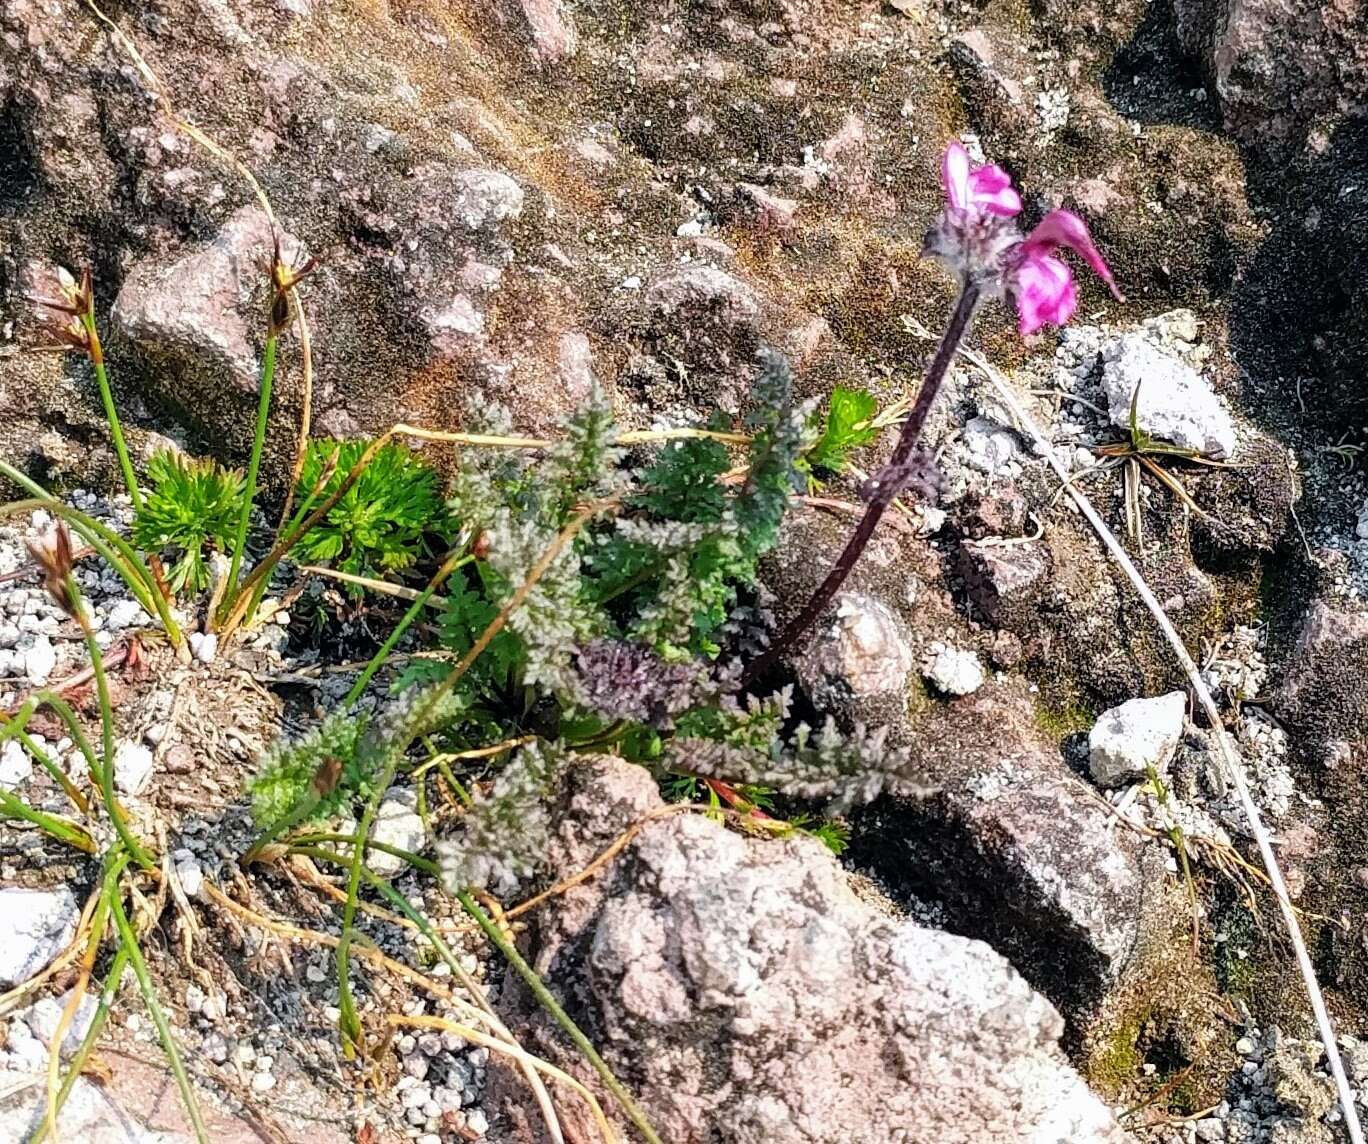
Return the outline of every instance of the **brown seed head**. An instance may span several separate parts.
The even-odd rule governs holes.
[[[69,531],[65,522],[59,521],[38,540],[26,542],[30,554],[43,570],[42,586],[58,606],[71,618],[80,620],[75,601],[69,589],[69,581],[74,563]]]

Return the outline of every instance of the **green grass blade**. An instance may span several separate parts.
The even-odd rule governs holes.
[[[200,1144],[208,1144],[209,1140],[189,1078],[166,1016],[160,1005],[146,964],[117,889],[110,896],[110,907],[120,941],[120,950],[127,953],[150,1017],[157,1028],[163,1051],[178,1087],[186,1110]]]
[[[91,855],[97,854],[99,849],[94,841],[84,829],[74,822],[33,808],[0,786],[0,818],[18,819],[29,822],[55,839]]]

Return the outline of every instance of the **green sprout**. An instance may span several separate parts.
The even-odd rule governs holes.
[[[171,551],[173,558],[167,573],[168,586],[176,593],[205,591],[211,581],[205,554],[210,551],[227,552],[246,488],[243,476],[239,470],[227,470],[211,459],[198,460],[166,449],[154,455],[148,463],[147,474],[152,486],[136,514],[132,530],[133,539],[141,549],[150,553]]]

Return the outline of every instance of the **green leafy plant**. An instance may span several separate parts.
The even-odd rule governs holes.
[[[155,453],[147,465],[147,477],[151,484],[135,517],[131,535],[143,552],[173,554],[166,580],[174,592],[201,592],[209,586],[210,579],[206,552],[228,552],[246,488],[242,472],[227,469],[210,459],[195,459],[169,449]]]
[[[878,408],[876,399],[867,391],[837,386],[830,396],[825,419],[819,437],[807,455],[807,462],[812,468],[837,473],[843,472],[848,464],[850,451],[868,444],[877,438],[881,427],[875,423]]]
[[[303,562],[326,564],[355,576],[376,577],[410,567],[429,552],[429,537],[449,530],[437,473],[402,444],[385,443],[374,455],[369,465],[319,521],[299,538],[294,555]],[[334,494],[368,447],[367,441],[311,441],[304,463],[297,493],[305,507]],[[364,590],[351,583],[346,590],[356,595]]]

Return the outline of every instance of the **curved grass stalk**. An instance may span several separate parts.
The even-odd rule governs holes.
[[[48,773],[82,814],[89,813],[89,803],[83,793],[78,790],[67,775],[36,743],[24,728],[35,707],[31,696],[15,716],[9,717],[0,714],[0,743],[14,737],[25,749]]]
[[[404,634],[422,612],[435,592],[454,571],[475,558],[470,555],[462,554],[463,545],[458,545],[458,549],[451,553],[434,575],[426,587],[414,600],[389,636],[375,653],[342,701],[342,709],[347,709],[356,703],[375,674],[383,665]]]
[[[114,719],[102,653],[81,607],[82,600],[74,576],[68,575],[66,579],[67,590],[81,626],[90,660],[101,711],[103,761],[97,773],[106,808],[120,840],[130,856],[144,869],[155,869],[155,863],[133,836],[128,826],[126,816],[118,802],[114,789],[115,754]]]
[[[69,820],[31,807],[21,799],[0,786],[0,817],[27,821],[56,840],[93,856],[99,852],[99,848],[87,832],[80,825]]]
[[[437,877],[440,872],[436,863],[406,850],[370,839],[365,844],[367,850],[375,850],[398,858],[418,871]],[[311,832],[288,840],[290,851],[307,852],[313,857],[320,856],[306,850],[312,843],[327,842],[352,846],[357,844],[359,836],[327,832]],[[329,853],[323,855],[329,861],[336,859],[345,867],[351,860]],[[363,877],[376,877],[368,868],[363,867]]]
[[[101,893],[91,917],[86,949],[80,961],[77,981],[71,991],[71,997],[63,1010],[50,1044],[47,1078],[47,1101],[46,1122],[56,1125],[58,1119],[59,1075],[62,1046],[67,1032],[87,991],[93,968],[111,911],[107,895],[109,880],[105,880],[106,890]],[[117,891],[117,878],[128,861],[127,855],[116,855],[111,866]]]
[[[157,998],[154,986],[134,932],[125,912],[115,877],[112,882],[108,895],[112,917],[120,939],[120,949],[128,954],[128,963],[132,966],[149,1014],[158,1031],[163,1051],[176,1082],[199,1144],[207,1144],[209,1140],[189,1078],[169,1024]]]
[[[0,507],[0,513],[11,515],[40,508],[61,515],[72,527],[120,576],[143,608],[150,614],[157,610],[152,600],[160,591],[150,571],[124,541],[122,547],[128,551],[128,558],[115,550],[123,539],[94,519],[55,499],[43,488],[20,471],[4,461],[0,461],[0,474],[31,493],[31,499]]]
[[[427,429],[399,422],[390,430],[389,434],[430,441],[477,447],[541,450],[558,444],[557,439],[451,432]],[[752,437],[746,434],[692,427],[680,427],[660,430],[628,430],[617,435],[616,442],[624,446],[684,439],[708,439],[730,444],[743,445],[752,443]]]
[[[135,510],[140,510],[142,506],[142,497],[123,435],[106,370],[102,348],[93,311],[93,295],[88,295],[91,300],[91,308],[79,316],[88,340],[88,354],[93,365],[104,410],[126,487]]]
[[[363,868],[363,876],[367,883],[380,893],[400,914],[408,919],[430,943],[454,976],[491,1019],[491,1028],[507,1036],[509,1043],[516,1043],[515,1039],[490,1005],[482,987],[464,968],[434,926],[401,894],[390,883],[367,868]],[[535,1069],[525,1061],[519,1061],[520,1067],[533,1090],[555,1144],[564,1144],[564,1138],[548,1094]],[[335,852],[304,846],[292,846],[292,851],[344,867],[348,861]],[[409,855],[406,859],[418,869],[430,868],[435,874],[435,865]]]
[[[456,896],[463,908],[481,927],[489,939],[500,951],[521,977],[538,1002],[562,1029],[593,1068],[648,1144],[661,1144],[660,1138],[641,1109],[588,1039],[551,993],[537,973],[467,891],[462,889]]]
[[[1107,551],[1131,583],[1170,646],[1213,729],[1227,774],[1235,789],[1254,839],[1291,943],[1334,1082],[1351,1144],[1363,1144],[1364,1139],[1354,1092],[1345,1072],[1334,1029],[1270,838],[1239,761],[1228,743],[1221,715],[1195,661],[1161,605],[1124,548],[1084,493],[1068,481],[1069,472],[1054,448],[1020,404],[1006,379],[978,353],[962,348],[960,354],[982,372],[1053,469],[1064,480],[1068,492],[1101,539]]]
[[[422,702],[428,705],[436,704],[449,694],[507,623],[509,618],[522,604],[561,552],[593,517],[620,503],[617,497],[588,504],[571,518],[529,571],[526,577],[471,647],[446,676],[425,693]],[[351,992],[349,976],[349,955],[365,853],[365,844],[353,845],[342,927],[342,937],[337,949],[336,961],[339,993],[339,1031],[342,1037],[344,1053],[350,1057],[360,1046],[360,1023]],[[393,781],[405,753],[415,737],[410,734],[398,738],[388,746],[373,793],[368,800],[356,832],[358,840],[368,840],[383,795]],[[366,461],[380,445],[377,440],[360,460]]]
[[[278,337],[273,330],[266,340],[263,355],[257,414],[252,449],[246,474],[243,498],[233,542],[227,579],[227,598],[232,599],[236,593],[238,577],[246,544],[251,512],[254,505],[275,373]]]
[[[57,1093],[55,1104],[32,1138],[32,1144],[41,1144],[50,1135],[56,1140],[56,1120],[72,1088],[83,1072],[87,1061],[105,1026],[112,1003],[130,959],[127,950],[121,946],[114,955],[91,1023],[79,1047],[73,1055],[68,1072]]]

